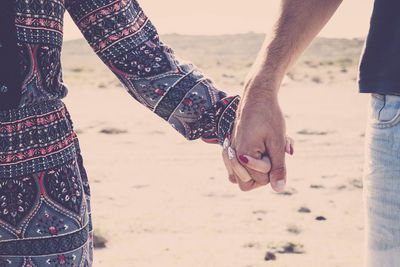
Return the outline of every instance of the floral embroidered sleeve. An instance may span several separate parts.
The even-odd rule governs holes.
[[[222,144],[233,123],[239,100],[239,96],[227,97],[225,93],[218,90],[213,82],[202,74],[193,64],[180,62],[171,49],[161,42],[157,31],[138,4],[136,0],[66,0],[66,8],[74,21],[94,51],[118,78],[134,98],[171,124],[174,128],[188,139],[192,140],[200,138],[206,142]]]

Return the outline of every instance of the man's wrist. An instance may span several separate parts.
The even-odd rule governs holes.
[[[246,84],[244,91],[243,97],[247,100],[254,102],[259,102],[272,101],[277,100],[278,96],[278,92],[280,87],[280,80],[275,78],[269,78],[265,77],[255,77],[249,80]]]
[[[248,90],[253,95],[271,97],[275,97],[278,93],[280,86],[286,72],[285,64],[277,62],[273,63],[266,57],[264,61],[260,63],[256,63],[253,68],[248,75],[247,80],[245,87],[245,94]]]

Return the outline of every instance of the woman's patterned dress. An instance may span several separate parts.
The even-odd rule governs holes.
[[[132,97],[164,119],[189,140],[200,138],[207,142],[221,144],[232,125],[240,97],[228,97],[220,90],[192,64],[179,62],[172,50],[161,42],[156,30],[135,0],[0,0],[0,10],[3,1],[15,1],[16,44],[18,49],[17,60],[21,83],[21,95],[18,108],[0,111],[0,267],[43,266],[92,266],[92,232],[90,216],[90,190],[77,139],[67,110],[61,99],[67,95],[67,86],[63,83],[60,59],[63,34],[63,18],[65,10],[69,13],[94,51],[118,78]],[[0,72],[0,103],[5,101],[1,94],[8,91]],[[8,64],[4,59],[0,58],[0,64]]]
[[[0,260],[0,266],[90,266],[92,261],[92,227],[90,217],[90,190],[85,170],[83,166],[77,137],[73,130],[72,123],[65,105],[59,100],[51,100],[25,108],[6,111],[0,111]]]

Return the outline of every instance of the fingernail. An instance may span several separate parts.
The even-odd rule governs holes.
[[[248,162],[248,158],[243,155],[239,155],[239,159],[244,163],[247,164]]]
[[[290,144],[290,155],[293,155],[294,153],[294,149],[292,144]]]
[[[278,180],[276,183],[277,189],[280,191],[284,190],[285,186],[285,181],[283,180]]]

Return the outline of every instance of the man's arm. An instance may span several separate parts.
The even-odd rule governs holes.
[[[256,158],[261,158],[263,154],[267,153],[271,159],[272,167],[270,174],[270,180],[272,188],[277,191],[282,191],[286,182],[285,151],[285,138],[286,134],[285,123],[278,101],[278,91],[283,78],[287,70],[302,53],[332,16],[343,0],[283,0],[280,15],[272,35],[272,39],[266,40],[248,77],[243,98],[240,104],[234,131],[232,145],[236,150],[238,155],[249,155]],[[255,177],[261,174],[247,168],[251,176]],[[249,190],[250,183],[241,185],[242,189]]]
[[[262,86],[255,87],[247,85],[246,92],[259,95],[262,99],[276,96],[282,80],[287,70],[299,57],[332,16],[343,0],[282,0],[281,12],[272,35],[272,39],[267,39],[264,44],[249,77],[249,83],[257,83]]]

